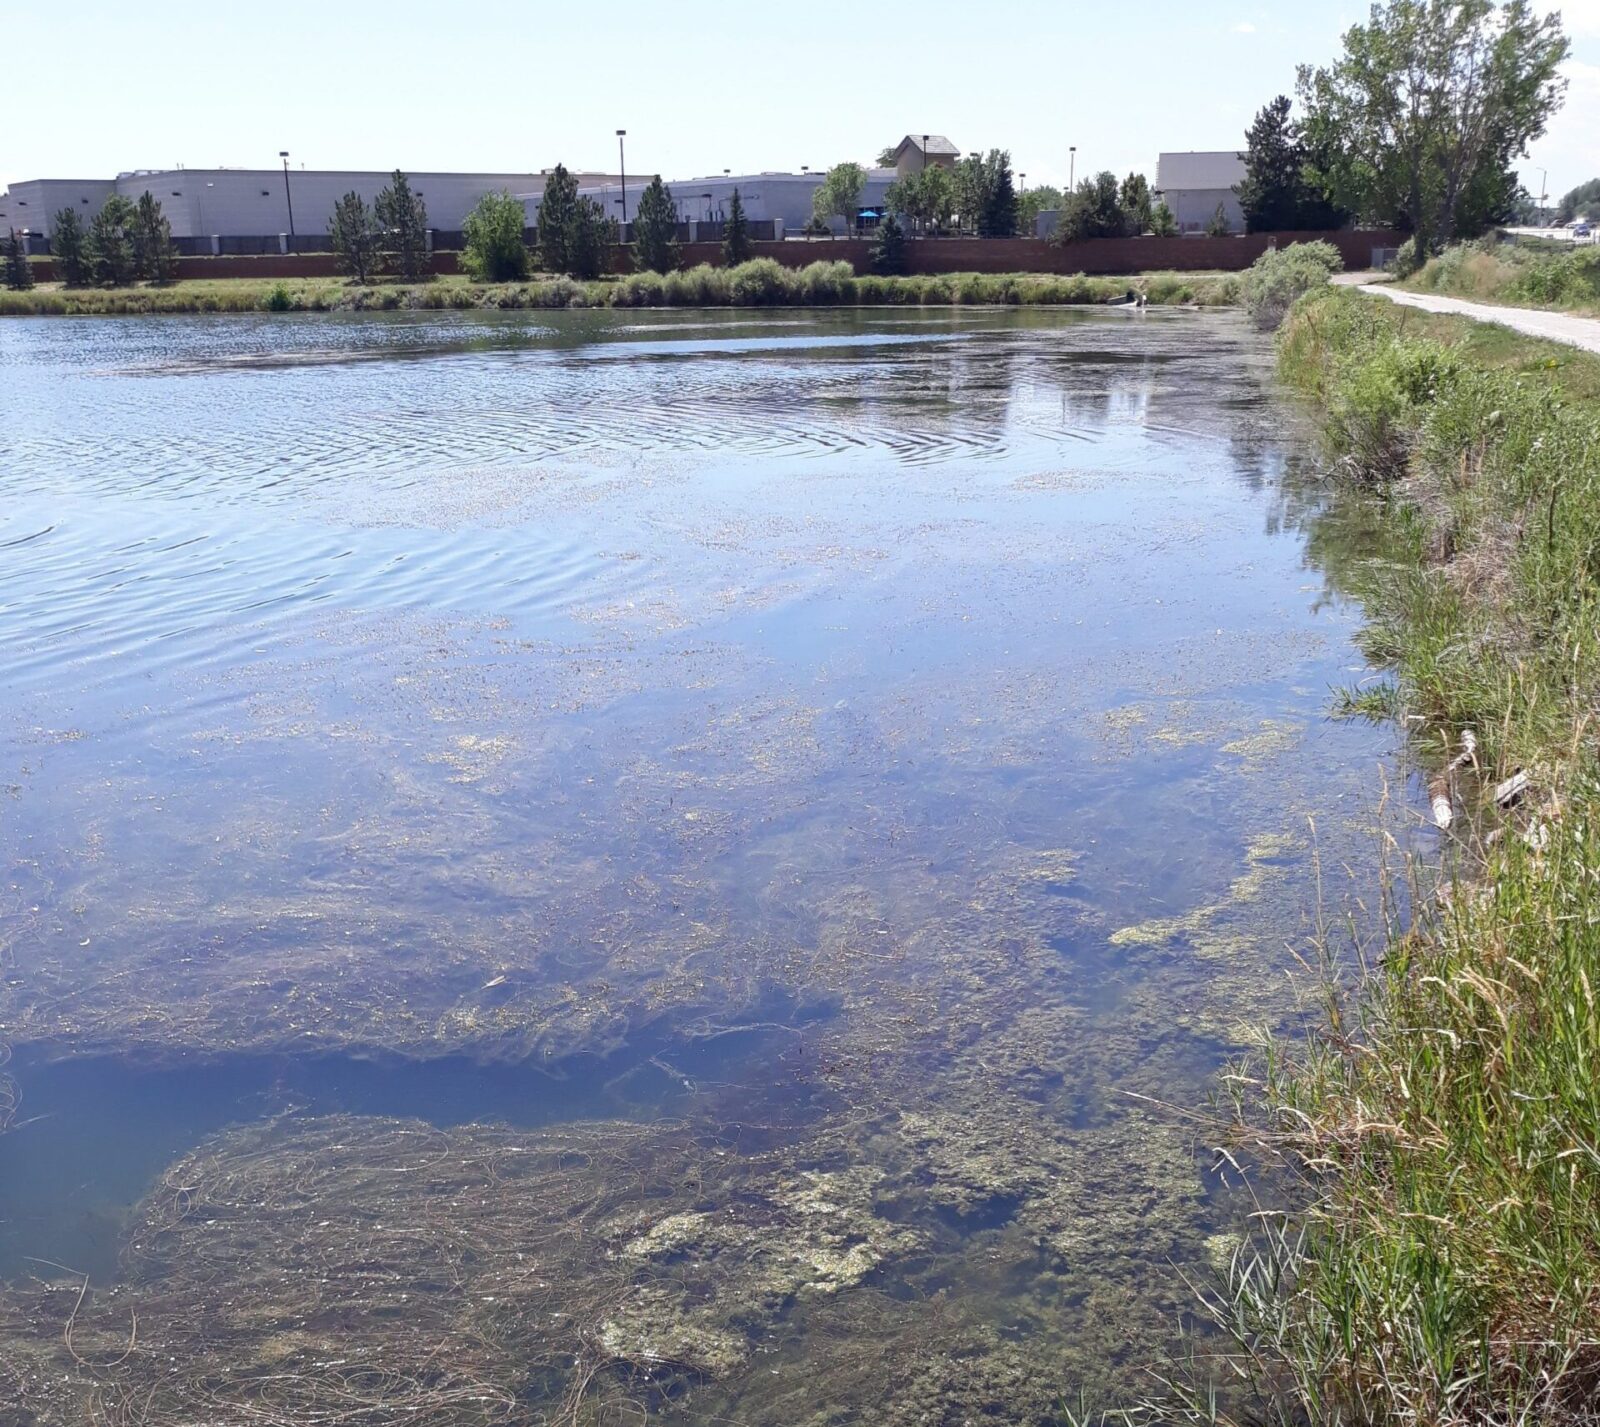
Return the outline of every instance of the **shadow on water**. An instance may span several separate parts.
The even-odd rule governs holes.
[[[23,1276],[42,1263],[63,1266],[103,1284],[116,1278],[125,1217],[163,1171],[208,1136],[231,1126],[278,1117],[343,1115],[419,1120],[439,1128],[487,1123],[528,1129],[589,1120],[649,1121],[695,1109],[714,1112],[735,1087],[741,1120],[776,1119],[792,1131],[825,1108],[804,1064],[804,1033],[830,1022],[838,1008],[775,992],[752,1010],[747,1024],[710,1033],[652,1028],[609,1056],[575,1056],[558,1063],[489,1063],[459,1055],[423,1060],[344,1054],[176,1057],[155,1065],[102,1056],[52,1059],[47,1047],[31,1047],[13,1060],[11,1071],[24,1090],[21,1113],[9,1132],[0,1135],[0,1278]],[[758,1081],[764,1093],[751,1097],[744,1081]]]

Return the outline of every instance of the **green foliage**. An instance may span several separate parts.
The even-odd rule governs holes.
[[[1595,178],[1568,191],[1560,200],[1554,216],[1556,221],[1563,224],[1585,217],[1600,220],[1600,178]]]
[[[1231,231],[1230,223],[1225,203],[1220,200],[1214,212],[1205,227],[1205,235],[1211,237],[1227,237]]]
[[[1253,322],[1263,330],[1274,330],[1280,325],[1295,302],[1308,291],[1326,285],[1331,275],[1344,266],[1337,249],[1325,241],[1293,244],[1263,253],[1245,274],[1242,286],[1244,303]]]
[[[992,148],[982,162],[980,182],[981,186],[977,211],[977,231],[981,237],[1013,237],[1017,230],[1017,203],[1009,152]]]
[[[559,162],[547,176],[537,220],[537,240],[540,268],[549,273],[566,273],[570,271],[569,245],[577,215],[578,195],[577,180]]]
[[[1152,194],[1147,180],[1143,174],[1130,173],[1122,182],[1119,192],[1119,202],[1126,219],[1126,231],[1132,235],[1141,235],[1151,228],[1153,217]]]
[[[278,281],[263,297],[261,305],[265,310],[272,312],[285,312],[293,310],[295,303],[286,282]]]
[[[1600,786],[1589,728],[1600,675],[1600,362],[1497,330],[1431,321],[1347,291],[1311,295],[1293,311],[1279,342],[1285,372],[1320,403],[1339,469],[1383,484],[1386,554],[1362,575],[1369,652],[1395,675],[1385,703],[1403,712],[1419,758],[1465,808],[1471,851],[1438,896],[1412,896],[1353,1003],[1329,984],[1327,1025],[1293,1037],[1264,1037],[1256,1055],[1230,1075],[1243,1142],[1299,1175],[1312,1201],[1291,1219],[1263,1218],[1210,1305],[1267,1405],[1252,1420],[1285,1422],[1577,1424],[1592,1420],[1600,1329],[1600,1183],[1592,1148],[1599,1142],[1600,934],[1592,911],[1600,878]],[[1516,768],[1531,780],[1519,806],[1502,810],[1491,790]],[[1449,779],[1443,768],[1475,731],[1474,762]],[[1376,431],[1386,457],[1375,469],[1366,448]]]
[[[750,259],[753,249],[748,223],[739,190],[735,188],[732,194],[724,226],[722,249],[722,262],[725,267],[734,267]]]
[[[1258,112],[1246,135],[1246,179],[1235,189],[1249,233],[1340,228],[1348,216],[1328,201],[1317,180],[1312,151],[1299,125],[1291,120],[1291,100],[1286,96],[1278,96]]]
[[[1427,262],[1408,285],[1418,290],[1438,292],[1474,300],[1553,309],[1586,311],[1600,309],[1600,247],[1565,247],[1556,251],[1540,250],[1486,239],[1471,243],[1454,245]]]
[[[133,204],[123,196],[112,194],[90,223],[85,248],[92,280],[102,287],[126,286],[134,280],[137,274],[134,244],[134,235],[138,222],[138,214]]]
[[[670,190],[656,174],[645,188],[640,198],[632,232],[635,265],[638,269],[664,273],[681,265],[681,255],[677,237],[679,219],[677,207]]]
[[[887,209],[908,219],[922,232],[938,231],[950,225],[956,202],[955,185],[949,170],[939,165],[913,172],[888,186],[884,201]]]
[[[428,270],[427,228],[426,209],[422,197],[413,191],[405,174],[397,169],[392,176],[391,182],[380,191],[374,202],[374,214],[378,226],[382,231],[383,245],[389,256],[396,274],[407,281],[416,281],[426,277]]]
[[[358,192],[352,190],[335,202],[328,235],[340,271],[360,284],[369,284],[377,270],[383,239],[382,231],[375,214]]]
[[[1540,135],[1560,102],[1565,84],[1557,72],[1569,49],[1558,14],[1537,14],[1527,0],[1458,0],[1393,0],[1373,6],[1369,22],[1346,31],[1342,57],[1325,69],[1301,68],[1299,82],[1314,181],[1341,207],[1370,221],[1412,229],[1425,255],[1458,236],[1474,236],[1499,219],[1515,198],[1511,163]]]
[[[15,229],[8,229],[7,237],[0,244],[0,257],[3,261],[5,287],[12,291],[29,291],[35,286],[30,263],[24,251],[21,239]]]
[[[813,194],[813,219],[825,223],[832,217],[837,216],[843,219],[847,233],[853,230],[866,178],[864,168],[853,162],[844,162],[830,168]]]
[[[569,222],[565,244],[567,267],[565,276],[581,280],[594,280],[610,274],[614,267],[614,251],[618,241],[619,227],[617,221],[606,214],[600,202],[591,198],[579,198]]]
[[[788,274],[785,269],[771,258],[758,258],[740,265],[729,273],[729,299],[734,305],[749,306],[773,305],[781,301],[789,288]]]
[[[1038,214],[1047,211],[1060,211],[1064,201],[1061,190],[1051,185],[1040,185],[1019,194],[1017,205],[1018,232],[1023,236],[1032,238],[1036,233]]]
[[[135,272],[141,278],[159,284],[170,283],[175,273],[175,259],[169,222],[165,217],[159,202],[147,189],[136,204],[134,227],[131,234]]]
[[[520,281],[528,277],[529,255],[524,240],[524,206],[508,192],[484,194],[463,224],[464,248],[461,256],[462,268],[479,281],[497,282]]]
[[[1150,230],[1156,236],[1167,237],[1178,236],[1178,226],[1176,218],[1170,207],[1163,201],[1153,208],[1151,217]]]
[[[1067,200],[1061,219],[1051,240],[1056,243],[1064,244],[1098,238],[1122,237],[1128,233],[1129,221],[1121,202],[1121,191],[1114,173],[1102,171],[1093,177],[1082,180]]]
[[[51,251],[55,271],[63,283],[71,288],[87,285],[92,280],[92,267],[86,232],[76,209],[68,207],[56,213],[51,220]]]
[[[890,211],[881,221],[874,237],[870,252],[870,266],[875,274],[897,276],[904,275],[907,270],[907,257],[905,233],[894,213]]]

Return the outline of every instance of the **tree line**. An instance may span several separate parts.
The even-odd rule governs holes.
[[[170,226],[157,199],[147,190],[137,201],[112,193],[86,226],[76,208],[64,208],[51,217],[50,251],[56,274],[66,286],[125,286],[139,280],[162,284],[172,281],[176,269]],[[7,286],[15,290],[33,287],[33,276],[17,234],[11,230],[0,248]]]
[[[429,241],[426,207],[421,195],[411,188],[407,175],[397,169],[370,206],[354,189],[336,201],[329,227],[330,243],[341,271],[359,284],[367,284],[385,271],[410,282],[428,276]]]

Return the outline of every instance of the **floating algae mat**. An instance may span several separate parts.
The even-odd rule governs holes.
[[[1350,553],[1302,534],[1318,516],[1294,415],[1271,392],[1269,349],[1231,314],[964,312],[454,314],[0,325],[0,547],[9,696],[0,711],[6,1134],[0,1135],[0,1420],[6,1426],[387,1423],[1045,1423],[1083,1387],[1109,1405],[1142,1389],[1238,1219],[1203,1138],[1162,1105],[1196,1109],[1247,1026],[1295,1014],[1286,971],[1315,914],[1313,863],[1364,879],[1376,855],[1372,810],[1387,734],[1323,717],[1328,687],[1352,681],[1354,611],[1324,566]]]

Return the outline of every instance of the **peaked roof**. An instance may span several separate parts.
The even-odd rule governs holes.
[[[930,134],[926,136],[906,134],[894,150],[897,159],[908,147],[913,151],[933,155],[959,157],[961,152],[946,136]]]

